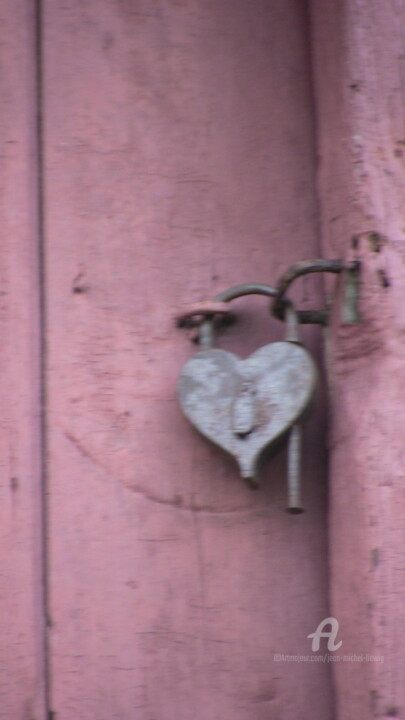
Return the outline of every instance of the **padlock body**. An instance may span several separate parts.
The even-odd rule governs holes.
[[[264,453],[278,444],[280,440],[302,416],[310,403],[316,386],[317,371],[311,356],[301,345],[290,342],[275,342],[262,347],[244,361],[231,353],[217,348],[200,351],[189,359],[183,368],[179,380],[179,397],[182,410],[191,423],[206,437],[232,455],[238,462],[242,478],[255,479],[259,462]]]

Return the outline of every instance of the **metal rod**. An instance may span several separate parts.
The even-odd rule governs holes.
[[[292,304],[290,303],[286,311],[286,327],[285,340],[292,343],[301,344],[299,333],[299,322],[297,314]]]
[[[199,329],[198,338],[198,342],[199,346],[202,350],[211,349],[214,345],[214,323],[212,318],[206,318],[201,324]]]
[[[303,512],[301,505],[301,480],[300,476],[301,454],[301,427],[298,423],[291,428],[288,444],[288,502],[287,513],[296,514]]]

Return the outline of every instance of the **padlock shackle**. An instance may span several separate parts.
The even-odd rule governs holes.
[[[277,295],[277,289],[269,285],[258,283],[246,283],[234,286],[216,295],[214,299],[215,301],[228,302],[239,297],[247,295],[256,294],[274,297]]]
[[[258,283],[245,283],[234,286],[222,292],[215,296],[214,301],[225,302],[229,302],[239,297],[256,294],[271,297],[277,296],[277,289],[269,285]],[[200,325],[199,338],[199,344],[202,349],[209,349],[213,347],[214,341],[214,332],[213,319],[208,318]]]

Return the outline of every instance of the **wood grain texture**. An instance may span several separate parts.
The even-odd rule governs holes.
[[[339,719],[405,716],[405,607],[403,590],[405,581],[404,468],[405,316],[403,299],[405,248],[404,198],[405,102],[405,6],[399,2],[348,0],[344,3],[313,1],[312,5],[314,60],[318,114],[320,171],[318,179],[325,255],[361,260],[361,324],[353,327],[341,325],[337,300],[336,315],[329,348],[330,381],[332,390],[331,465],[331,572],[332,611],[341,624],[342,654],[366,654],[384,656],[384,662],[342,662],[334,665]]]
[[[211,720],[329,719],[332,715],[329,670],[324,664],[276,662],[273,654],[309,654],[308,635],[326,615],[325,484],[322,407],[319,403],[305,430],[305,514],[295,518],[284,513],[286,493],[284,456],[272,459],[263,474],[263,488],[255,494],[240,481],[234,463],[195,434],[181,414],[175,394],[179,369],[193,350],[184,334],[174,328],[173,316],[184,303],[202,300],[233,284],[251,280],[270,282],[293,261],[318,254],[314,173],[313,131],[305,20],[302,3],[282,0],[251,2],[104,0],[55,2],[44,1],[46,219],[49,347],[49,453],[53,710],[59,719]],[[261,298],[234,302],[241,320],[220,339],[222,346],[246,356],[258,346],[283,335],[279,322],[269,320],[266,302]],[[294,290],[302,307],[323,303],[316,280]],[[306,331],[309,346],[318,354],[319,333]]]
[[[0,194],[0,221],[2,238],[0,249],[0,311],[1,331],[0,354],[0,403],[1,407],[0,460],[0,719],[40,720],[44,718],[44,695],[42,562],[40,428],[39,294],[38,287],[38,161],[36,135],[35,21],[33,3],[16,0],[0,4],[0,96],[2,100],[0,130],[1,155]]]

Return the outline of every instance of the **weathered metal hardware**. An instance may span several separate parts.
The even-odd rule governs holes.
[[[244,361],[231,353],[214,347],[214,331],[213,320],[216,302],[228,302],[242,295],[259,294],[275,297],[275,288],[260,284],[247,284],[234,287],[215,297],[212,313],[207,312],[200,328],[200,350],[184,366],[179,381],[179,398],[183,411],[192,424],[206,437],[229,453],[237,460],[242,477],[254,488],[258,485],[257,473],[260,462],[266,453],[277,448],[280,443],[290,433],[288,484],[289,490],[288,511],[301,512],[299,470],[300,436],[299,422],[304,414],[313,396],[316,382],[316,369],[311,357],[301,345],[298,336],[298,318],[291,304],[286,302],[287,335],[284,341],[271,343],[261,348]]]
[[[341,260],[335,259],[328,260],[324,259],[316,259],[297,262],[293,265],[282,275],[277,284],[275,293],[271,308],[273,315],[283,321],[285,312],[285,295],[292,282],[299,277],[307,274],[323,272],[338,274],[344,272],[344,300],[341,314],[342,322],[349,324],[354,324],[360,321],[358,309],[358,291],[360,267],[360,261],[353,261],[345,265]],[[298,310],[297,313],[300,324],[319,324],[326,325],[328,321],[328,310]]]
[[[341,310],[341,321],[346,324],[354,324],[360,322],[360,317],[358,307],[359,294],[360,262],[356,260],[345,264],[341,260],[312,259],[298,262],[294,264],[283,273],[275,287],[268,293],[269,286],[258,283],[238,285],[225,292],[220,294],[213,300],[200,302],[190,305],[177,315],[176,322],[179,327],[195,328],[192,337],[196,342],[199,338],[199,327],[204,323],[205,319],[212,320],[225,324],[233,321],[235,317],[227,306],[227,302],[242,295],[254,293],[272,296],[271,312],[279,320],[284,320],[289,301],[286,297],[286,293],[293,281],[304,275],[323,272],[338,274],[343,273],[343,298]],[[320,310],[296,310],[297,317],[300,324],[328,324],[328,309]],[[202,334],[210,333],[209,327],[205,325]]]
[[[276,449],[282,439],[289,436],[288,459],[288,511],[301,513],[300,484],[301,420],[312,398],[316,382],[316,369],[310,356],[300,344],[298,332],[299,323],[327,325],[328,310],[295,310],[285,295],[292,282],[300,276],[315,272],[344,273],[343,300],[341,311],[341,322],[352,324],[360,321],[358,308],[360,264],[357,260],[344,265],[343,261],[317,259],[295,263],[281,277],[276,287],[258,283],[238,285],[216,296],[213,300],[194,304],[182,311],[176,318],[178,326],[193,328],[193,339],[199,342],[200,351],[185,364],[179,380],[180,403],[185,414],[193,425],[206,437],[232,455],[238,462],[242,476],[253,488],[258,486],[257,474],[259,463],[268,451]],[[244,361],[231,353],[214,348],[214,322],[230,322],[235,318],[226,305],[233,299],[248,294],[259,294],[272,297],[271,311],[275,317],[287,323],[285,341],[266,345]]]
[[[341,309],[341,321],[345,324],[356,324],[360,322],[359,303],[359,293],[360,289],[359,285],[360,261],[354,261],[348,264],[343,270],[344,275],[343,294]]]

